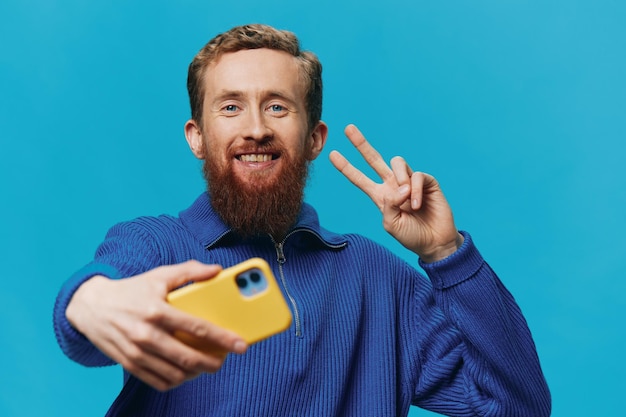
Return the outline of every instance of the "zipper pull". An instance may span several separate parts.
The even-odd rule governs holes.
[[[277,260],[280,265],[283,265],[286,261],[286,259],[283,250],[283,243],[281,242],[282,243],[278,243],[275,245],[277,253]]]

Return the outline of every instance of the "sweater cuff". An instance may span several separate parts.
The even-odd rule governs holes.
[[[452,287],[474,276],[485,262],[472,240],[470,234],[461,230],[460,232],[464,238],[464,242],[459,249],[449,256],[441,260],[431,263],[425,263],[420,259],[419,264],[429,277],[435,288],[440,290]]]
[[[109,265],[96,263],[90,263],[74,274],[65,284],[57,297],[54,308],[54,328],[57,339],[62,348],[68,356],[72,356],[69,350],[72,346],[76,346],[75,342],[82,342],[86,341],[85,336],[74,328],[68,321],[65,313],[70,301],[77,290],[84,282],[97,275],[105,276],[109,278],[116,279],[120,278],[119,273],[115,268]]]

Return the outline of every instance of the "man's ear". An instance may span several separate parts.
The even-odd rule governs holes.
[[[328,127],[323,121],[319,121],[315,128],[312,131],[310,135],[311,143],[310,154],[309,159],[313,160],[317,158],[325,145],[328,133]]]
[[[185,123],[184,129],[185,131],[185,136],[189,146],[193,154],[199,159],[205,159],[205,150],[204,143],[201,130],[195,120],[191,119]]]

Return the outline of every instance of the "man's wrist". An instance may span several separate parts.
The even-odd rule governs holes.
[[[109,279],[104,276],[100,275],[95,275],[84,282],[77,288],[68,304],[65,312],[67,320],[71,324],[73,328],[82,333],[79,327],[80,318],[84,315],[82,306],[89,305],[90,293],[97,290],[93,289],[101,282]]]
[[[455,240],[448,243],[448,244],[436,247],[434,250],[427,254],[423,254],[419,255],[422,262],[427,263],[433,263],[444,259],[451,255],[459,249],[462,245],[464,241],[464,237],[461,233],[457,232]]]

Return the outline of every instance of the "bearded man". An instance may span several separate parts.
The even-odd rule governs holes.
[[[346,127],[346,135],[384,182],[376,184],[335,151],[329,155],[334,166],[372,199],[382,212],[384,229],[415,254],[431,281],[386,249],[357,234],[339,235],[320,227],[315,209],[302,201],[308,167],[325,146],[328,128],[321,120],[322,87],[320,63],[312,53],[302,51],[294,34],[262,25],[246,25],[218,35],[199,52],[189,67],[188,86],[192,117],[185,125],[185,135],[193,154],[201,160],[209,189],[178,216],[144,217],[112,227],[91,263],[75,274],[60,290],[54,312],[55,329],[61,349],[72,359],[87,366],[122,364],[125,384],[107,416],[285,416],[406,416],[412,404],[448,415],[513,416],[547,416],[550,412],[550,397],[529,330],[512,297],[476,249],[468,233],[457,231],[450,209],[434,177],[411,169],[400,156],[387,165],[354,125]],[[184,284],[213,278],[223,266],[230,266],[254,256],[266,259],[276,274],[294,317],[291,329],[249,347],[238,334],[175,309],[166,302],[167,293]],[[198,351],[173,336],[176,331],[186,332],[216,349]]]

